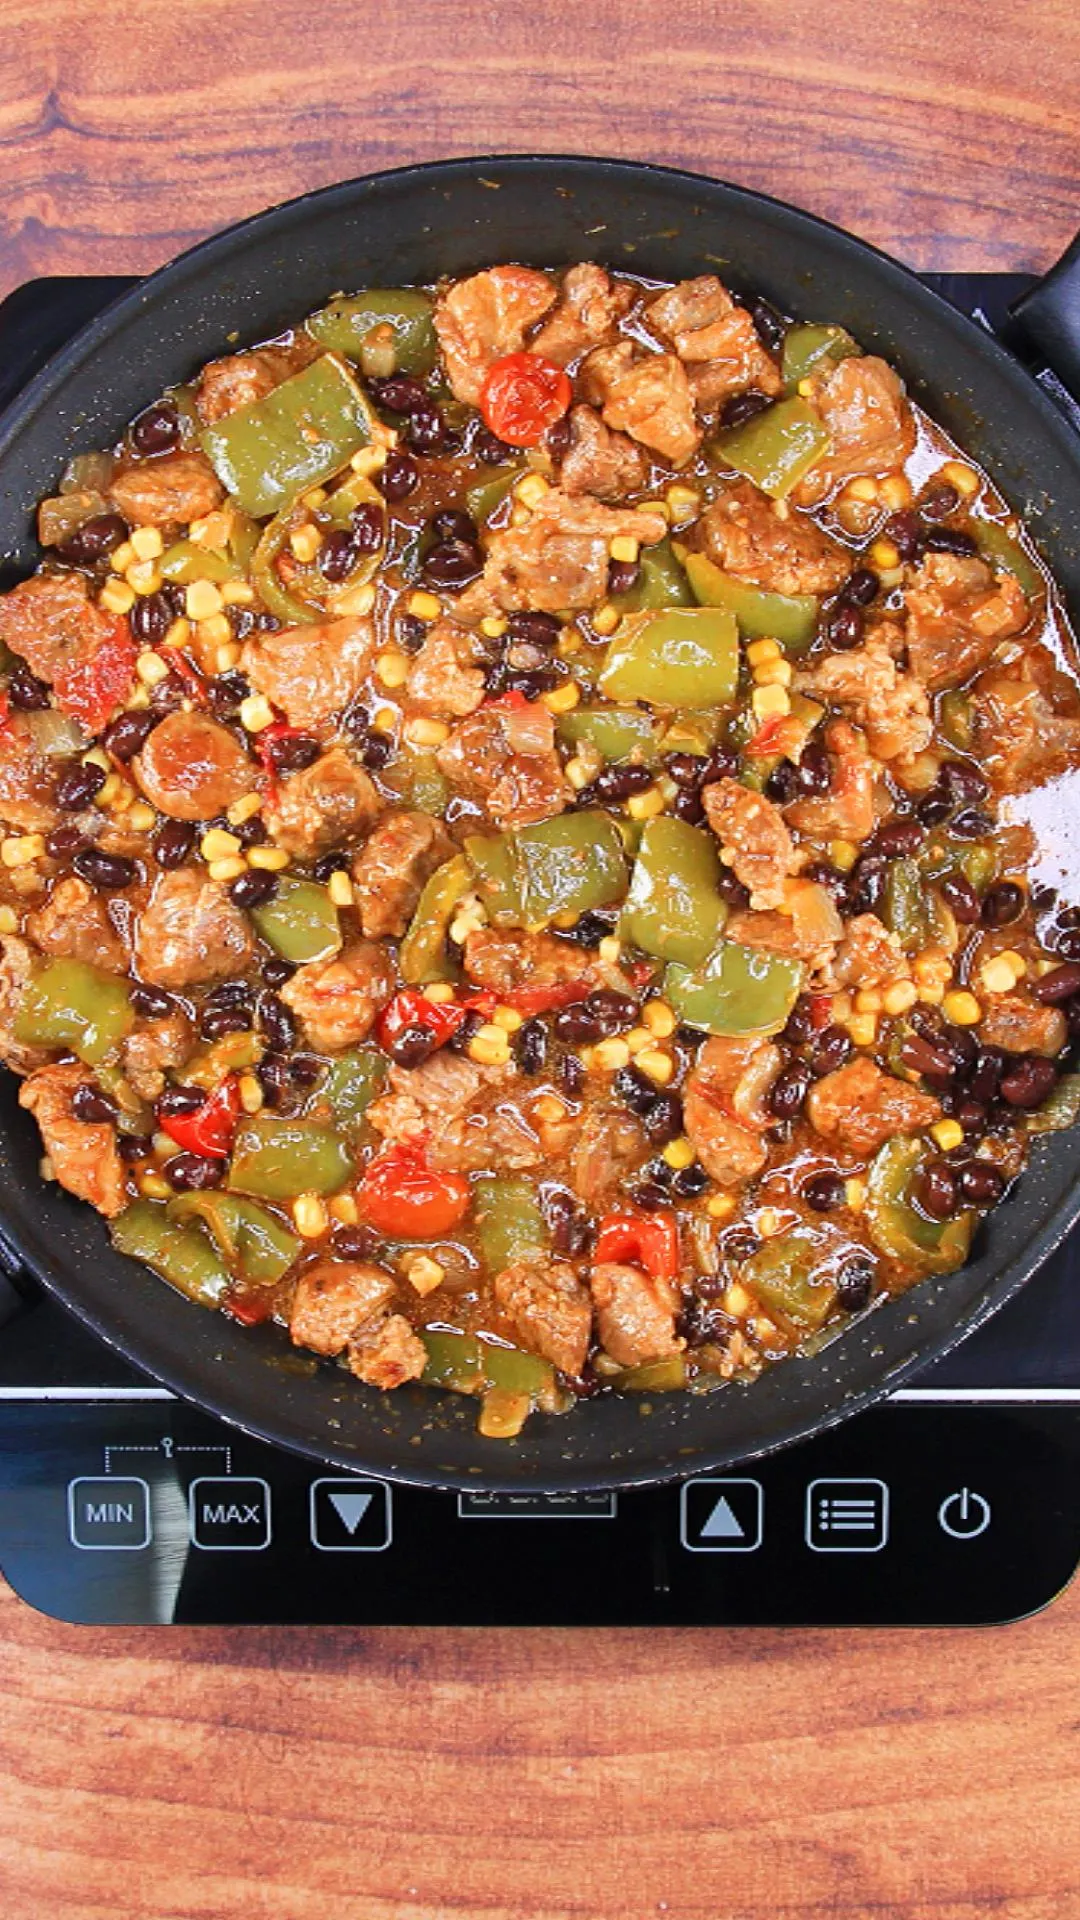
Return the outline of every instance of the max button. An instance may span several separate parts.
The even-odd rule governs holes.
[[[191,1482],[189,1490],[190,1539],[195,1547],[208,1551],[254,1551],[268,1548],[271,1536],[271,1496],[269,1484],[264,1479],[224,1476],[198,1478]]]

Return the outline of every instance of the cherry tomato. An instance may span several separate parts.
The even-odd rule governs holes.
[[[463,1218],[470,1204],[470,1185],[464,1176],[431,1168],[423,1140],[403,1141],[385,1150],[368,1167],[355,1197],[363,1220],[388,1237],[404,1239],[433,1239],[449,1233]]]
[[[228,1159],[241,1110],[241,1103],[237,1076],[229,1075],[198,1109],[190,1113],[164,1114],[159,1116],[160,1127],[185,1150],[207,1158]]]
[[[137,652],[126,621],[116,617],[111,623],[111,629],[91,656],[81,661],[75,661],[58,671],[53,684],[57,703],[69,714],[80,721],[89,732],[97,732],[122,704],[130,691],[135,675]]]
[[[673,1279],[679,1270],[679,1244],[677,1223],[674,1214],[664,1213],[642,1215],[628,1212],[607,1214],[600,1223],[594,1256],[596,1263],[627,1263],[639,1266],[658,1279]]]
[[[572,397],[571,380],[562,368],[536,354],[524,352],[509,355],[495,361],[489,369],[483,385],[480,407],[485,423],[498,438],[511,445],[524,447],[537,445],[544,435],[568,410]]]

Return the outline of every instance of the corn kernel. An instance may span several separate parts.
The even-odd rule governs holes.
[[[782,1231],[785,1224],[785,1217],[776,1207],[765,1207],[760,1210],[756,1216],[755,1227],[758,1234],[763,1238],[772,1238]]]
[[[345,1193],[334,1196],[328,1203],[328,1212],[339,1223],[347,1225],[356,1225],[359,1220],[359,1210],[356,1201],[352,1194]]]
[[[637,1054],[635,1064],[649,1078],[656,1084],[667,1085],[674,1075],[674,1063],[671,1057],[657,1048],[643,1050]]]
[[[127,539],[114,549],[109,560],[110,568],[117,574],[124,574],[129,566],[136,562],[138,557],[131,540]]]
[[[701,506],[701,495],[697,490],[675,483],[666,490],[665,501],[673,520],[677,522],[689,520],[696,516]]]
[[[389,446],[372,445],[359,451],[350,459],[350,468],[363,476],[370,477],[385,467]]]
[[[552,713],[559,714],[571,711],[580,703],[580,689],[576,681],[568,680],[559,687],[545,693],[541,696],[542,702]]]
[[[668,1038],[674,1033],[677,1023],[676,1015],[671,1007],[664,1001],[659,999],[647,1002],[643,1010],[643,1023],[656,1038]]]
[[[9,935],[16,931],[18,924],[18,918],[15,912],[9,905],[0,906],[0,935]]]
[[[303,565],[313,562],[322,544],[322,536],[319,528],[312,524],[306,522],[289,535],[289,545],[292,553]]]
[[[856,992],[854,1003],[856,1012],[860,1014],[869,1013],[879,1013],[882,1009],[882,998],[876,989],[861,989]]]
[[[718,1220],[727,1220],[735,1213],[736,1202],[730,1194],[713,1194],[706,1203],[706,1211],[711,1218]]]
[[[879,486],[876,480],[868,476],[861,476],[849,482],[844,491],[845,497],[864,503],[873,503],[879,498]]]
[[[757,1303],[754,1298],[742,1284],[736,1281],[726,1289],[722,1302],[724,1310],[733,1317],[744,1318],[755,1310]]]
[[[333,597],[333,612],[338,615],[353,617],[364,617],[374,609],[376,598],[376,588],[370,581],[347,588]]]
[[[667,501],[661,498],[653,498],[640,503],[641,510],[656,514],[665,519],[670,519],[671,510]]]
[[[220,648],[235,644],[234,632],[227,615],[223,612],[197,623],[196,632],[201,643],[207,647]],[[239,659],[239,646],[235,650]]]
[[[12,870],[30,865],[45,853],[45,837],[38,832],[24,835],[5,837],[0,844],[0,859],[5,867]]]
[[[190,620],[197,621],[209,618],[221,612],[224,604],[219,587],[210,580],[198,579],[187,587],[185,595],[185,613]]]
[[[523,526],[528,523],[530,516],[529,509],[520,504],[513,504],[510,516],[510,526],[515,528]]]
[[[223,602],[227,606],[233,605],[240,606],[251,605],[255,599],[254,590],[247,582],[236,580],[222,583],[220,589]]]
[[[632,1056],[644,1049],[654,1046],[655,1036],[645,1026],[641,1025],[628,1030],[623,1036]]]
[[[569,657],[581,651],[584,644],[583,636],[576,627],[569,626],[564,628],[556,645],[556,652],[559,657]]]
[[[592,1048],[590,1065],[597,1069],[605,1071],[618,1071],[627,1066],[630,1060],[630,1050],[625,1040],[621,1037],[613,1037],[601,1041]]]
[[[433,982],[424,988],[424,996],[434,1004],[442,1004],[452,1002],[455,998],[455,988],[448,982]]]
[[[241,855],[218,858],[210,862],[207,869],[209,875],[212,880],[220,882],[227,882],[238,878],[247,871],[246,861]]]
[[[509,1006],[497,1006],[492,1015],[491,1023],[509,1034],[517,1032],[524,1023],[524,1016],[516,1009]]]
[[[268,846],[257,846],[250,849],[247,857],[249,866],[256,869],[270,871],[281,871],[289,865],[290,855],[284,848],[270,845]]]
[[[486,1036],[487,1030],[482,1028],[468,1043],[468,1055],[475,1063],[483,1065],[506,1065],[509,1061],[510,1055],[507,1037],[499,1028],[491,1029],[498,1037],[497,1041]]]
[[[393,690],[399,689],[405,685],[409,674],[409,657],[400,651],[386,651],[378,657],[375,664],[375,674],[381,685]]]
[[[408,1282],[419,1295],[425,1296],[436,1290],[442,1283],[445,1277],[445,1268],[436,1260],[424,1253],[406,1257],[402,1264]]]
[[[94,747],[82,755],[81,760],[82,765],[94,765],[99,767],[108,774],[112,769],[112,763],[108,755],[102,747]]]
[[[160,643],[161,648],[176,649],[181,649],[186,646],[191,636],[191,624],[185,616],[179,616],[170,625]]]
[[[616,965],[621,958],[622,948],[621,940],[615,935],[608,935],[601,940],[597,949],[598,955],[601,961],[608,965]]]
[[[851,1211],[857,1213],[862,1211],[865,1205],[867,1188],[864,1180],[852,1176],[845,1181],[845,1203]]]
[[[240,1076],[238,1083],[238,1090],[242,1108],[245,1113],[254,1114],[262,1108],[264,1101],[263,1089],[257,1077],[251,1073],[245,1073]]]
[[[232,803],[226,811],[226,817],[231,825],[242,825],[260,812],[263,803],[262,794],[252,791]]]
[[[536,508],[550,488],[550,483],[542,474],[530,473],[521,480],[514,488],[514,496],[520,504],[530,510]]]
[[[159,1173],[147,1170],[140,1175],[138,1181],[139,1190],[146,1197],[154,1199],[168,1199],[172,1197],[172,1189],[166,1179]]]
[[[304,1239],[317,1239],[326,1232],[329,1224],[326,1208],[320,1196],[313,1193],[299,1195],[292,1205],[292,1217],[297,1231]]]
[[[411,594],[407,603],[407,613],[425,623],[429,623],[438,619],[441,613],[441,604],[437,596],[429,592],[418,590]]]
[[[153,687],[168,676],[169,670],[167,663],[163,661],[157,653],[151,650],[144,650],[136,659],[136,672],[140,681],[147,687]]]
[[[575,791],[583,791],[591,782],[599,768],[590,764],[586,758],[577,753],[566,765],[564,770],[568,782]]]
[[[274,711],[263,694],[255,694],[247,697],[241,702],[238,710],[241,723],[248,732],[255,733],[263,730],[274,723]]]
[[[509,623],[505,616],[499,615],[488,615],[480,622],[480,630],[486,638],[497,639],[507,632]]]
[[[609,553],[612,560],[620,563],[633,564],[637,562],[640,554],[640,544],[633,536],[620,535],[611,540],[609,547]]]
[[[128,810],[127,823],[132,831],[145,833],[153,830],[157,822],[157,815],[155,809],[144,801],[138,801]]]
[[[751,699],[752,708],[756,718],[760,721],[773,717],[787,715],[791,709],[790,699],[786,689],[780,686],[755,687]]]
[[[591,622],[594,632],[603,637],[608,637],[613,633],[620,623],[621,616],[617,608],[609,602],[604,602],[592,613]]]
[[[371,721],[372,730],[382,734],[392,734],[396,727],[399,716],[399,710],[391,705],[383,705],[376,710]]]
[[[449,737],[450,730],[446,723],[438,720],[420,716],[406,722],[404,729],[404,738],[411,745],[421,747],[434,747],[442,745]]]
[[[670,1168],[676,1171],[683,1170],[691,1165],[696,1157],[694,1148],[688,1138],[681,1136],[669,1142],[664,1148],[661,1157]]]
[[[661,815],[665,809],[664,795],[658,787],[654,786],[641,793],[632,795],[627,802],[627,812],[630,818],[639,821],[645,821]]]
[[[109,580],[102,589],[99,598],[99,603],[105,610],[120,616],[127,614],[135,604],[136,596],[134,590],[123,580]]]
[[[230,672],[240,663],[241,649],[238,643],[231,641],[216,647],[214,657],[214,666],[216,674],[225,674]]]
[[[913,498],[913,490],[910,482],[905,474],[898,473],[889,476],[879,484],[879,496],[883,504],[892,512],[900,511],[910,506]]]
[[[354,895],[352,883],[348,873],[340,870],[332,872],[327,883],[327,893],[332,904],[340,908],[348,908],[354,904]]]
[[[879,572],[890,572],[899,566],[901,557],[897,546],[891,540],[881,537],[871,543],[868,556],[872,566]]]
[[[163,576],[152,560],[134,562],[126,571],[124,577],[127,582],[139,595],[148,596],[157,592],[163,584]]]
[[[965,463],[957,461],[947,461],[939,470],[935,477],[937,480],[953,486],[962,496],[970,498],[979,492],[981,485],[979,476],[974,469]]]
[[[200,851],[206,862],[228,858],[241,852],[243,843],[237,836],[220,828],[209,828],[200,840]]]
[[[968,1026],[976,1024],[982,1016],[982,1008],[973,994],[965,990],[954,990],[945,994],[941,1004],[946,1018],[955,1025]]]
[[[946,1118],[932,1125],[929,1130],[931,1137],[942,1152],[950,1152],[962,1145],[965,1137],[962,1126],[955,1119]]]
[[[999,957],[1009,965],[1012,970],[1015,983],[1026,976],[1028,970],[1028,964],[1024,956],[1014,950],[1003,950]]]
[[[815,392],[815,384],[812,378],[807,376],[799,380],[797,387],[797,391],[800,396],[804,398],[809,398],[813,396]]]
[[[864,1047],[872,1046],[876,1042],[878,1022],[877,1015],[871,1012],[864,1013],[856,1012],[849,1019],[847,1024],[849,1036],[855,1046]]]
[[[986,962],[980,969],[980,985],[985,992],[992,995],[1009,994],[1016,983],[1016,977],[1005,955],[999,954]]]
[[[850,871],[858,857],[858,848],[851,841],[839,839],[829,843],[829,857],[832,864],[842,872]]]
[[[777,641],[770,638],[761,638],[751,642],[746,649],[747,660],[752,668],[769,664],[782,658],[782,650]]]
[[[533,1105],[533,1113],[537,1120],[546,1125],[555,1125],[567,1118],[568,1110],[565,1104],[557,1095],[549,1093],[538,1097]]]
[[[775,660],[754,668],[754,680],[757,687],[778,686],[786,687],[791,684],[793,677],[793,667],[788,660]]]
[[[936,984],[921,984],[918,989],[918,999],[921,1004],[936,1006],[941,1006],[944,999],[944,988]]]
[[[883,1010],[891,1016],[897,1016],[906,1012],[915,1005],[918,998],[918,991],[913,981],[897,981],[887,988],[882,997]]]

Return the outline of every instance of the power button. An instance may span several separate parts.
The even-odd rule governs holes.
[[[975,1539],[985,1532],[991,1522],[991,1509],[989,1501],[981,1494],[964,1486],[946,1496],[938,1511],[938,1520],[942,1529],[949,1537],[959,1540]]]

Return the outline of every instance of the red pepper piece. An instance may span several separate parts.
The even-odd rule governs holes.
[[[424,1139],[406,1140],[383,1151],[368,1167],[355,1196],[362,1219],[389,1238],[434,1239],[446,1234],[459,1224],[469,1208],[471,1190],[467,1179],[459,1174],[437,1170],[430,1165]]]
[[[418,1028],[433,1036],[440,1047],[457,1032],[467,1018],[468,1006],[459,1001],[434,1002],[420,990],[404,990],[395,994],[379,1016],[376,1033],[380,1046],[387,1052],[406,1030]]]
[[[130,691],[135,675],[137,652],[126,621],[115,617],[110,623],[110,628],[91,656],[62,668],[56,675],[53,684],[56,701],[64,711],[80,721],[89,732],[97,732],[123,703]]]
[[[241,1102],[237,1077],[230,1074],[198,1109],[190,1113],[163,1114],[158,1121],[162,1129],[185,1150],[207,1158],[228,1159],[241,1110]]]
[[[482,390],[480,407],[484,420],[493,433],[508,444],[524,447],[537,445],[546,431],[566,414],[572,399],[572,384],[564,369],[536,354],[524,352],[505,356],[495,361],[489,369]]]
[[[679,1247],[678,1226],[673,1213],[643,1215],[627,1212],[607,1214],[600,1223],[594,1255],[596,1263],[627,1263],[639,1266],[658,1279],[673,1280],[679,1269]]]
[[[585,977],[578,980],[520,988],[501,996],[501,1003],[521,1013],[525,1018],[562,1008],[585,999],[596,985],[595,980]]]
[[[239,1294],[225,1299],[225,1308],[230,1317],[247,1327],[260,1324],[271,1318],[275,1310],[276,1302],[273,1290],[266,1288],[257,1293]]]

